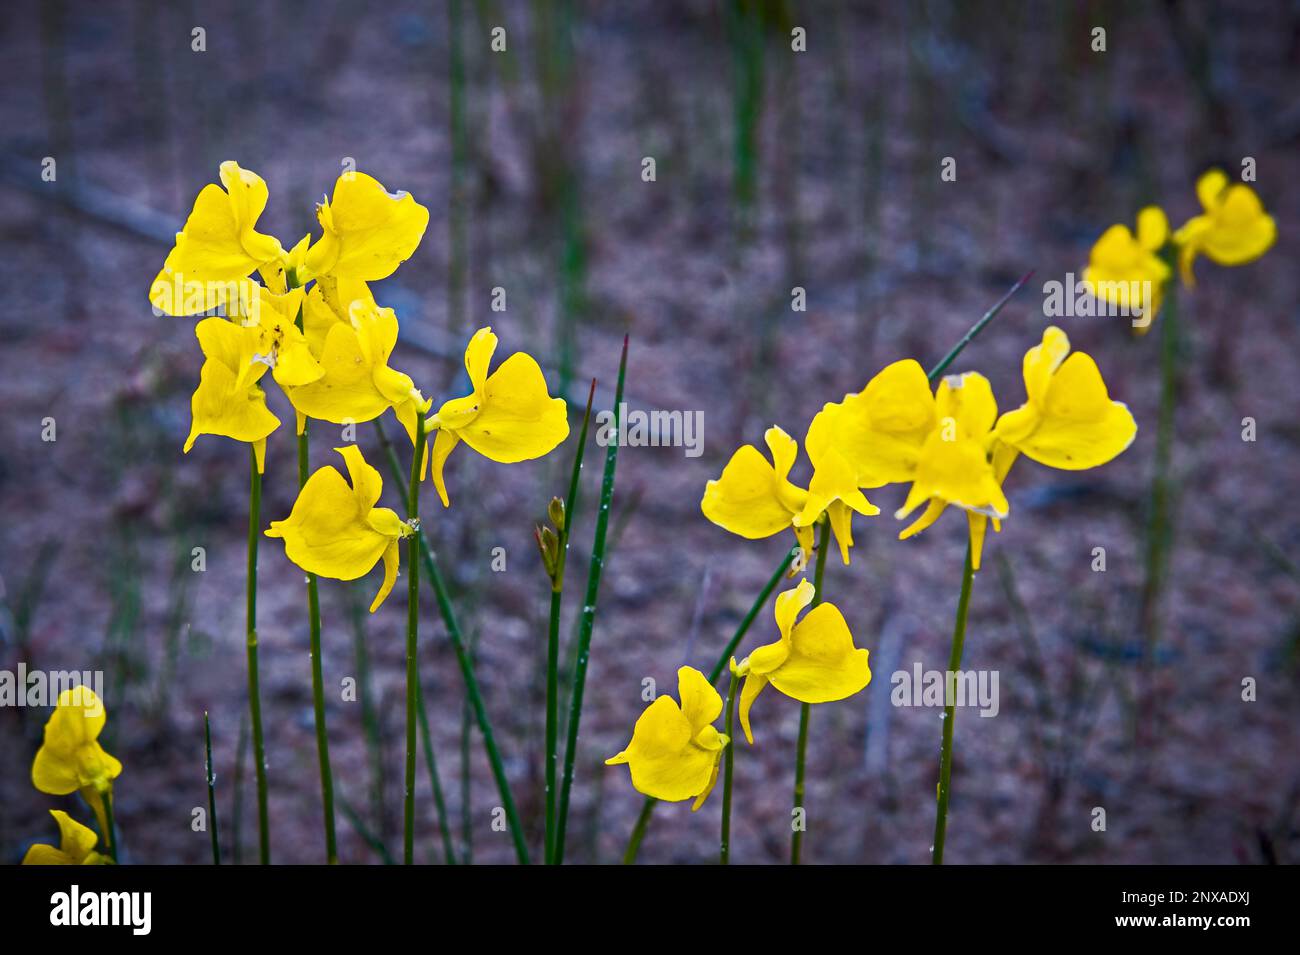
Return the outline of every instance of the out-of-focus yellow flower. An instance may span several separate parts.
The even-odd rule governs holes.
[[[255,226],[268,201],[267,185],[259,176],[230,160],[220,164],[219,174],[222,185],[209,184],[200,191],[189,216],[150,291],[150,302],[165,314],[178,315],[201,312],[227,302],[229,286],[283,257],[284,251],[277,238],[257,232]]]
[[[678,670],[680,705],[669,696],[658,696],[637,720],[631,741],[623,751],[605,761],[607,765],[629,764],[633,787],[645,795],[664,801],[694,800],[691,811],[699,809],[714,787],[723,750],[731,740],[712,725],[722,712],[722,698],[699,670],[684,666]]]
[[[854,647],[852,635],[840,611],[831,603],[821,603],[797,622],[798,614],[814,600],[815,588],[806,580],[801,580],[798,586],[779,595],[775,603],[775,617],[780,635],[777,642],[757,648],[738,665],[732,660],[734,674],[744,679],[739,702],[739,718],[747,740],[753,744],[749,715],[754,700],[769,683],[783,694],[803,703],[822,703],[844,699],[860,691],[870,682],[869,650]]]
[[[30,847],[22,861],[21,865],[86,865],[109,864],[110,859],[94,850],[99,838],[93,830],[72,819],[66,812],[59,810],[49,810],[59,826],[61,836],[59,849],[47,844],[36,844]]]
[[[99,812],[102,807],[102,797],[112,792],[112,782],[122,771],[121,763],[103,749],[97,739],[106,722],[105,708],[99,697],[88,687],[78,686],[62,691],[44,730],[44,741],[37,753],[32,766],[32,782],[37,790],[53,795],[65,795],[77,791]]]
[[[746,539],[762,539],[792,528],[804,553],[812,554],[814,533],[812,526],[795,525],[795,518],[802,513],[808,500],[808,491],[792,483],[788,477],[798,455],[798,443],[780,427],[774,426],[765,431],[765,441],[772,457],[771,464],[754,445],[744,445],[736,451],[718,478],[707,483],[701,505],[702,512],[713,523]]]
[[[365,281],[376,281],[390,276],[417,248],[429,222],[429,212],[407,192],[390,193],[375,179],[361,172],[352,171],[341,174],[336,183],[332,199],[324,200],[316,209],[324,234],[306,253],[304,262],[307,275],[318,278],[326,274]]]
[[[1223,170],[1212,169],[1201,176],[1197,183],[1196,192],[1205,212],[1192,218],[1175,233],[1174,240],[1179,249],[1179,265],[1184,282],[1190,286],[1195,284],[1193,265],[1197,255],[1204,254],[1218,264],[1226,266],[1242,265],[1257,259],[1275,243],[1276,225],[1274,219],[1266,213],[1257,194],[1245,183],[1231,183]]]
[[[334,466],[325,466],[313,473],[301,490],[288,518],[271,523],[265,536],[284,539],[287,558],[305,571],[333,579],[354,580],[366,575],[382,557],[384,562],[384,579],[370,609],[372,613],[384,602],[395,583],[400,559],[400,541],[414,532],[392,509],[374,506],[382,493],[382,480],[377,470],[368,464],[356,445],[334,449],[343,456],[351,479],[351,485]]]
[[[428,429],[437,429],[432,452],[432,477],[443,505],[450,506],[442,470],[448,456],[461,441],[485,457],[500,463],[515,463],[544,456],[565,440],[569,433],[566,402],[560,397],[550,398],[542,370],[532,357],[522,352],[513,353],[489,375],[488,368],[499,339],[487,326],[475,332],[465,351],[465,366],[473,388],[471,395],[446,401],[427,421]]]
[[[1023,373],[1028,401],[1019,408],[1005,413],[997,421],[995,433],[1000,441],[1041,464],[1065,470],[1079,470],[1097,467],[1110,461],[1132,444],[1138,427],[1126,404],[1112,400],[1094,359],[1082,352],[1071,353],[1067,334],[1053,325],[1044,330],[1041,343],[1027,350],[1023,362]]]
[[[936,426],[922,446],[912,485],[906,500],[895,516],[902,520],[923,503],[927,505],[920,517],[899,535],[900,540],[910,537],[933,525],[948,504],[963,508],[969,515],[1001,519],[1007,515],[1009,506],[990,458],[997,407],[988,380],[978,373],[969,372],[958,376],[946,376],[941,382],[934,400]],[[971,521],[972,567],[979,570],[983,523]]]
[[[415,387],[410,377],[389,367],[388,361],[397,342],[398,322],[393,309],[376,307],[372,301],[359,298],[350,303],[348,323],[337,322],[328,329],[319,358],[322,376],[300,387],[286,388],[286,393],[299,415],[299,433],[304,423],[304,416],[341,424],[370,421],[391,407],[414,444],[417,415],[428,411],[429,403]]]
[[[264,468],[266,437],[280,425],[279,419],[266,407],[265,393],[258,383],[270,366],[264,361],[252,361],[261,332],[258,328],[240,325],[222,318],[212,317],[200,321],[196,327],[196,333],[205,358],[200,374],[200,382],[192,397],[192,427],[183,449],[188,454],[198,436],[204,434],[220,435],[252,444],[260,473]]]
[[[1142,317],[1132,323],[1137,333],[1145,333],[1161,307],[1165,285],[1170,277],[1170,269],[1159,253],[1170,237],[1166,214],[1157,206],[1147,206],[1139,212],[1136,235],[1126,225],[1116,224],[1106,230],[1093,246],[1082,278],[1092,295],[1124,310],[1127,314]]]

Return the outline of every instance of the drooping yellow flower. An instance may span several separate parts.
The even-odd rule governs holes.
[[[60,848],[45,844],[36,844],[30,847],[22,861],[21,865],[88,865],[109,864],[110,859],[94,850],[99,838],[93,830],[72,819],[66,812],[59,810],[50,810],[60,829]]]
[[[634,788],[645,795],[664,801],[694,800],[691,811],[699,809],[714,787],[723,750],[731,740],[712,725],[722,712],[722,698],[699,670],[684,666],[678,670],[680,705],[667,695],[657,697],[637,720],[631,741],[623,751],[605,761],[607,765],[628,764]]]
[[[258,383],[269,368],[268,363],[253,360],[260,332],[259,328],[240,325],[222,318],[212,317],[200,321],[196,327],[196,333],[205,358],[200,374],[200,382],[191,399],[192,427],[183,449],[188,454],[198,436],[204,434],[218,435],[253,444],[259,472],[264,470],[266,439],[280,424],[279,420],[266,406],[265,393]]]
[[[1065,470],[1078,470],[1097,467],[1110,461],[1132,444],[1138,427],[1127,405],[1111,399],[1094,359],[1082,352],[1070,353],[1069,337],[1054,325],[1044,330],[1041,343],[1029,349],[1023,359],[1023,373],[1028,401],[1019,408],[1005,413],[997,421],[995,432],[998,440],[1041,464]]]
[[[798,443],[777,425],[765,431],[764,438],[772,458],[771,464],[754,445],[744,445],[736,451],[718,478],[707,483],[701,505],[702,512],[712,522],[730,532],[750,540],[770,537],[788,529],[793,529],[804,554],[812,554],[814,533],[811,525],[803,526],[795,524],[795,518],[803,512],[808,499],[808,491],[792,483],[788,478],[798,454]]]
[[[1231,266],[1246,264],[1262,256],[1276,241],[1276,222],[1265,211],[1257,194],[1245,183],[1231,183],[1223,170],[1212,169],[1201,176],[1197,183],[1196,191],[1205,213],[1192,218],[1175,233],[1174,240],[1179,249],[1180,271],[1185,283],[1190,286],[1195,284],[1193,265],[1197,255],[1204,254],[1217,264]]]
[[[806,580],[801,580],[798,586],[779,595],[775,603],[775,616],[780,636],[777,642],[757,648],[737,666],[733,661],[734,672],[744,679],[739,702],[739,718],[747,740],[753,743],[750,721],[750,709],[759,694],[769,683],[783,694],[803,703],[822,703],[844,699],[857,693],[870,682],[869,650],[854,647],[852,635],[840,611],[831,603],[821,603],[797,621],[798,615],[814,600],[815,588]]]
[[[416,249],[428,225],[429,212],[407,192],[390,193],[375,179],[361,172],[352,171],[341,174],[336,183],[332,199],[327,199],[317,206],[317,217],[325,234],[306,252],[305,265],[308,275],[318,278],[327,275],[364,281],[376,281],[390,276]]]
[[[200,191],[189,216],[150,291],[150,301],[159,310],[170,315],[195,314],[223,304],[229,299],[229,287],[281,258],[285,254],[278,239],[256,231],[256,224],[268,201],[267,185],[259,176],[230,160],[220,164],[219,174],[222,185],[209,184]]]
[[[374,419],[391,407],[414,444],[417,415],[428,411],[429,404],[415,387],[410,377],[389,367],[388,362],[397,342],[398,322],[393,309],[377,307],[372,300],[358,298],[350,303],[348,323],[338,322],[329,327],[318,359],[323,375],[299,387],[286,388],[286,392],[299,416],[299,432],[306,416],[339,424],[363,422]]]
[[[1147,206],[1138,214],[1136,235],[1126,225],[1116,224],[1107,229],[1093,246],[1082,278],[1092,295],[1124,310],[1128,314],[1135,317],[1132,327],[1139,333],[1145,333],[1160,309],[1166,284],[1170,277],[1170,269],[1159,253],[1168,240],[1169,228],[1166,215],[1158,206]]]
[[[550,396],[542,370],[532,357],[522,352],[513,353],[489,375],[488,368],[499,339],[487,326],[474,333],[465,351],[465,365],[473,389],[470,395],[446,401],[427,421],[428,429],[437,429],[432,452],[432,477],[443,505],[450,506],[442,470],[448,456],[461,441],[485,457],[500,463],[514,463],[542,457],[568,438],[569,429],[565,399]]]
[[[375,506],[382,492],[382,480],[377,470],[368,464],[356,445],[334,449],[343,456],[351,479],[351,485],[334,466],[325,466],[314,472],[301,490],[288,518],[271,523],[265,536],[284,539],[287,558],[305,571],[333,579],[354,580],[366,575],[382,557],[384,564],[384,580],[369,610],[373,613],[382,604],[394,586],[400,562],[400,541],[414,532],[392,509]]]
[[[105,708],[99,697],[89,687],[79,686],[62,691],[44,730],[44,741],[37,753],[32,766],[32,783],[39,791],[54,795],[67,795],[77,790],[97,812],[102,810],[102,797],[112,792],[112,782],[122,771],[121,763],[103,749],[97,739],[106,722]]]

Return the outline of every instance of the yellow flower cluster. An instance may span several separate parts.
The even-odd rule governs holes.
[[[389,366],[400,329],[394,310],[378,305],[368,284],[388,277],[419,247],[430,213],[408,193],[390,193],[375,179],[358,171],[344,172],[316,211],[322,234],[314,243],[309,234],[287,252],[278,239],[255,231],[268,199],[267,185],[258,175],[229,160],[220,166],[221,185],[209,184],[202,191],[150,291],[151,304],[167,315],[189,315],[217,309],[224,314],[199,320],[195,330],[205,359],[192,400],[192,428],[183,448],[187,453],[201,434],[221,435],[253,445],[259,473],[264,469],[266,440],[281,422],[268,408],[261,381],[269,370],[295,411],[299,435],[309,418],[344,425],[374,420],[391,408],[413,443],[431,406],[408,375]],[[568,437],[567,411],[563,398],[550,398],[539,364],[525,353],[515,354],[487,373],[498,338],[484,327],[471,338],[464,357],[473,393],[447,402],[422,425],[437,432],[432,444],[433,478],[443,505],[450,504],[442,471],[447,456],[461,440],[491,460],[509,463],[543,456]],[[288,519],[272,522],[266,535],[284,540],[288,558],[309,573],[347,581],[365,576],[383,557],[385,578],[370,610],[377,610],[391,590],[398,571],[399,541],[415,531],[392,510],[377,506],[383,481],[354,444],[340,449],[352,484],[331,466],[318,469],[302,488]],[[422,480],[428,471],[428,447],[417,470]]]
[[[36,790],[53,795],[66,795],[78,791],[94,813],[106,843],[111,846],[110,824],[114,781],[122,771],[121,763],[103,749],[97,740],[106,722],[105,708],[99,697],[88,687],[78,686],[62,691],[44,730],[44,740],[34,759],[31,775]],[[104,864],[111,861],[109,856],[95,851],[99,838],[93,830],[73,819],[63,810],[50,810],[60,828],[61,842],[59,849],[47,844],[33,844],[23,859],[23,865],[80,864]]]
[[[1140,333],[1145,333],[1159,311],[1172,270],[1164,255],[1176,256],[1183,281],[1189,288],[1195,285],[1193,265],[1200,254],[1223,266],[1244,265],[1262,256],[1276,241],[1276,225],[1256,193],[1245,183],[1231,183],[1223,170],[1212,169],[1201,176],[1195,187],[1203,212],[1190,219],[1171,235],[1167,216],[1159,206],[1146,206],[1138,214],[1136,233],[1123,224],[1111,225],[1093,245],[1083,279],[1094,295],[1144,318],[1133,326]]]

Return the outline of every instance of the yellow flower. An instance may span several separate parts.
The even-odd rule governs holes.
[[[946,376],[940,384],[934,399],[936,425],[922,446],[912,485],[906,500],[895,516],[900,519],[905,518],[924,502],[927,508],[914,523],[900,533],[899,538],[906,539],[931,526],[949,504],[961,507],[970,515],[973,569],[979,570],[984,523],[974,519],[981,516],[1001,519],[1007,515],[1009,506],[990,456],[993,449],[993,427],[998,411],[988,380],[978,373],[971,372],[958,376]]]
[[[304,264],[308,275],[318,277],[329,274],[365,281],[376,281],[390,276],[416,249],[427,227],[430,213],[407,192],[391,194],[375,179],[361,172],[344,172],[336,182],[332,200],[328,199],[317,206],[317,215],[324,234],[306,253]]]
[[[400,540],[414,532],[391,508],[375,507],[382,490],[382,480],[377,470],[368,464],[356,445],[334,449],[343,456],[351,479],[351,486],[334,466],[326,466],[314,472],[301,490],[288,518],[271,523],[265,536],[284,539],[287,558],[305,571],[333,579],[354,580],[366,575],[382,557],[384,562],[384,578],[379,591],[370,607],[372,614],[383,603],[395,583],[400,559]]]
[[[836,413],[825,408],[813,420],[805,439],[806,449],[814,470],[803,509],[792,519],[796,530],[813,525],[825,513],[846,565],[850,563],[849,551],[853,544],[851,522],[853,511],[868,517],[879,514],[879,508],[869,502],[859,489],[860,481],[856,471],[833,442],[828,428],[818,426]]]
[[[1131,444],[1137,432],[1136,422],[1125,404],[1111,400],[1095,361],[1083,352],[1070,353],[1070,341],[1062,330],[1052,325],[1044,330],[1041,343],[1028,350],[1023,359],[1023,373],[1028,401],[1018,409],[1004,413],[997,421],[995,432],[998,440],[1043,465],[1066,470],[1082,470],[1108,463]]]
[[[1193,266],[1196,256],[1203,253],[1218,264],[1228,266],[1243,265],[1258,258],[1274,244],[1276,237],[1276,225],[1274,219],[1266,213],[1258,196],[1250,187],[1242,183],[1230,183],[1223,170],[1213,169],[1201,176],[1197,183],[1196,192],[1205,212],[1192,218],[1175,233],[1174,240],[1179,249],[1179,263],[1184,282],[1189,286],[1195,284]]]
[[[803,703],[822,703],[844,699],[859,692],[870,682],[869,650],[855,648],[852,635],[840,611],[833,604],[821,603],[796,622],[798,614],[814,600],[815,588],[806,580],[801,580],[798,586],[779,595],[775,603],[775,617],[780,635],[779,641],[758,648],[738,665],[733,664],[735,673],[744,678],[739,703],[739,718],[747,740],[753,744],[749,713],[755,699],[769,683],[783,694]]]
[[[200,321],[196,327],[196,334],[206,359],[200,372],[200,382],[192,397],[192,427],[183,449],[187,454],[198,436],[204,434],[219,435],[253,444],[259,472],[264,469],[266,439],[280,424],[279,420],[266,406],[265,393],[258,383],[269,367],[265,362],[252,360],[260,333],[259,328],[240,325],[222,318],[212,317]]]
[[[150,302],[168,315],[193,314],[226,303],[233,283],[239,283],[252,273],[279,260],[285,254],[278,239],[258,232],[255,227],[268,199],[267,185],[259,176],[231,161],[221,163],[219,173],[222,185],[209,184],[200,191],[189,216],[150,291]]]
[[[707,482],[701,505],[702,512],[710,521],[732,533],[751,540],[769,537],[792,528],[804,553],[812,554],[814,533],[812,526],[795,525],[795,518],[803,512],[808,500],[808,491],[792,483],[788,477],[798,455],[798,443],[779,427],[773,425],[763,436],[773,459],[771,464],[754,445],[744,445],[735,452],[718,479]]]
[[[311,352],[304,334],[296,325],[297,314],[304,300],[305,291],[300,286],[277,295],[265,287],[259,287],[255,308],[236,316],[238,323],[248,330],[242,339],[241,379],[237,384],[244,384],[254,364],[261,364],[270,368],[277,383],[286,388],[302,386],[323,377],[324,371]]]
[[[569,431],[565,399],[551,398],[540,365],[524,352],[513,353],[489,376],[488,370],[498,339],[487,326],[476,331],[465,351],[465,366],[473,388],[471,395],[446,401],[427,421],[429,429],[437,429],[432,452],[432,477],[443,505],[450,506],[442,470],[448,456],[461,441],[489,459],[502,463],[513,463],[543,457],[566,439]]]
[[[1159,253],[1168,240],[1169,229],[1166,215],[1159,207],[1149,206],[1139,211],[1136,236],[1123,224],[1114,225],[1104,232],[1092,248],[1083,279],[1091,294],[1125,310],[1128,314],[1142,317],[1133,322],[1134,329],[1144,334],[1160,309],[1165,285],[1170,276],[1170,269]]]
[[[634,788],[644,794],[666,802],[694,799],[692,811],[699,809],[715,785],[722,751],[731,742],[712,725],[722,712],[722,698],[699,670],[683,666],[678,671],[680,706],[669,696],[658,696],[637,720],[631,741],[623,751],[605,761],[607,765],[628,764]]]
[[[97,740],[106,720],[105,708],[99,697],[89,687],[77,686],[63,691],[45,727],[43,744],[37,752],[32,768],[32,783],[39,791],[53,795],[65,795],[78,790],[97,811],[102,805],[101,796],[112,792],[112,782],[122,771],[121,763],[102,748]]]
[[[21,865],[85,865],[108,864],[110,859],[94,850],[99,838],[93,830],[72,819],[66,812],[59,810],[49,810],[59,826],[61,837],[60,848],[45,844],[35,844],[26,852]]]
[[[299,433],[306,417],[344,424],[373,420],[391,406],[414,444],[417,415],[428,411],[429,404],[415,387],[410,377],[389,367],[388,361],[397,342],[398,322],[393,309],[377,307],[372,300],[359,298],[351,302],[348,322],[335,322],[325,335],[319,358],[323,374],[315,380],[298,387],[286,387],[286,392],[299,416]],[[311,340],[303,339],[308,348]]]

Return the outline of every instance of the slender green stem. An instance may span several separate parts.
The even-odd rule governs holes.
[[[250,446],[250,501],[248,543],[246,626],[246,646],[248,673],[248,689],[255,767],[259,825],[259,857],[262,864],[269,864],[271,860],[265,748],[261,714],[258,645],[256,621],[257,569],[262,482],[255,449]]]
[[[979,319],[928,374],[928,378],[932,382],[944,372],[964,349],[993,319],[1019,290],[1027,283],[1035,272],[1031,270],[1023,276]]]
[[[573,465],[563,516],[563,526],[559,528],[559,543],[555,570],[553,574],[548,633],[546,721],[545,838],[544,857],[547,864],[553,864],[556,826],[556,811],[558,747],[558,685],[560,629],[564,576],[568,548],[576,515],[575,511],[588,430],[596,383],[594,378],[591,385]]]
[[[728,662],[755,619],[780,582],[787,574],[800,554],[800,549],[796,546],[787,551],[718,658],[709,675],[710,684],[716,684]],[[658,801],[653,797],[646,797],[635,828],[631,836],[623,858],[624,864],[634,864],[639,848]]]
[[[204,717],[205,739],[205,762],[206,780],[208,789],[209,815],[208,823],[210,831],[214,865],[221,865],[221,860],[218,827],[215,787],[216,778],[213,766],[211,736],[209,714],[205,710]]]
[[[730,827],[733,771],[733,759],[735,747],[732,743],[734,730],[734,709],[736,690],[740,679],[734,670],[731,674],[726,701],[725,720],[725,735],[729,738],[723,754],[724,763],[723,794],[720,841],[720,864],[728,866],[730,853]]]
[[[1146,554],[1146,571],[1141,604],[1141,623],[1145,632],[1144,664],[1150,666],[1160,631],[1160,595],[1167,573],[1171,536],[1173,497],[1169,472],[1174,437],[1178,354],[1178,307],[1176,283],[1170,283],[1160,315],[1160,366],[1161,386],[1157,428],[1155,468],[1151,492]],[[1172,268],[1176,267],[1171,254],[1166,258]]]
[[[932,864],[939,865],[943,864],[943,859],[950,792],[955,714],[955,695],[950,689],[955,674],[960,670],[973,576],[971,549],[968,543],[965,558],[961,591],[957,610],[948,669],[945,679],[945,703],[939,786],[932,854]]]
[[[606,551],[606,539],[616,474],[619,429],[628,355],[628,339],[625,335],[615,393],[612,426],[615,437],[608,443],[599,508],[597,515],[584,604],[582,611],[574,671],[561,790],[557,816],[553,860],[558,865],[563,863],[566,829],[578,742],[580,722],[595,614]]]
[[[118,862],[118,838],[115,820],[112,791],[110,787],[101,794],[101,801],[104,807],[105,825],[106,830],[105,837],[109,856],[114,863]]]
[[[443,843],[446,863],[450,865],[456,865],[456,858],[450,830],[446,805],[433,748],[426,709],[424,703],[422,687],[417,682],[417,706],[420,732],[425,759],[428,768],[441,838]]]
[[[423,562],[423,568],[430,581],[466,687],[466,695],[483,738],[484,746],[501,797],[519,862],[528,865],[529,857],[520,820],[475,673],[471,656],[452,607],[450,596],[424,532],[420,530],[415,535]],[[403,496],[407,495],[407,485],[394,449],[381,424],[376,420],[376,432],[385,451],[393,478]]]
[[[312,685],[315,731],[318,753],[327,864],[338,863],[333,787],[325,709],[321,637],[322,629],[317,575],[309,572],[306,576],[309,618],[309,642],[312,672]],[[309,424],[305,419],[297,443],[299,488],[304,488],[309,478],[309,461],[310,443]]]
[[[403,863],[409,865],[413,863],[414,850],[415,784],[418,681],[419,565],[420,566],[418,538],[413,533],[408,539],[408,612],[406,654],[406,740]],[[407,520],[414,530],[419,528],[419,495],[425,447],[424,415],[418,414],[408,493]]]
[[[791,865],[800,865],[803,834],[806,827],[805,792],[805,772],[807,741],[811,710],[810,703],[801,703],[800,724],[797,745],[793,799],[794,813],[803,812],[803,819],[799,820],[799,825],[792,825]],[[823,580],[827,557],[831,546],[829,525],[824,518],[819,523],[814,576],[814,594],[811,606],[814,607],[821,603],[823,596]]]

